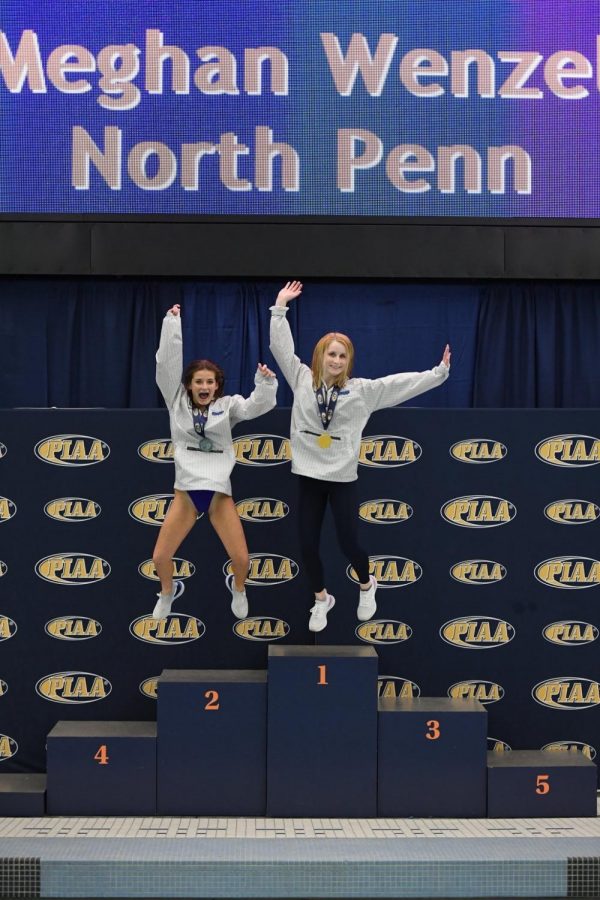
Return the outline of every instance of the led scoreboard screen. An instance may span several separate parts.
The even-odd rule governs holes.
[[[596,218],[600,195],[600,4],[595,0],[276,0],[2,0],[0,7],[0,215],[292,216]]]

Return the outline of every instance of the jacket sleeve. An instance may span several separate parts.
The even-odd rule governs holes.
[[[232,428],[237,422],[255,418],[265,414],[276,406],[276,395],[278,384],[277,379],[263,375],[257,370],[255,377],[255,388],[247,399],[240,395],[232,395],[229,415]]]
[[[295,390],[298,376],[302,368],[307,368],[295,354],[293,338],[286,317],[287,307],[272,306],[270,309],[271,313],[270,328],[270,349],[282,373],[290,387]]]
[[[449,374],[449,368],[444,364],[440,364],[432,369],[421,372],[405,373],[399,373],[372,380],[364,380],[362,385],[366,404],[370,412],[397,405],[444,383]]]
[[[180,316],[166,315],[163,321],[161,332],[159,347],[156,354],[156,381],[168,408],[172,407],[181,383],[183,363],[181,322]]]

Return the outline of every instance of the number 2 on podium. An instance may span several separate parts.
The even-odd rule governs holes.
[[[219,710],[220,706],[219,701],[219,692],[215,690],[207,690],[204,694],[205,699],[206,697],[207,702],[205,706],[205,710],[214,711]]]
[[[319,677],[317,683],[319,685],[328,685],[326,667],[325,663],[317,666],[319,674]]]

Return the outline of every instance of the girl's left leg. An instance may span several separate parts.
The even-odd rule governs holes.
[[[232,584],[227,583],[232,593],[232,609],[237,618],[245,618],[248,614],[248,606],[245,591],[245,583],[249,569],[249,555],[243,528],[232,497],[216,491],[208,509],[209,519],[231,560],[233,573]]]

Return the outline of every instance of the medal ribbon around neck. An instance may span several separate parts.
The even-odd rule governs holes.
[[[203,414],[195,407],[192,409],[193,425],[195,431],[199,436],[199,449],[204,452],[209,452],[213,450],[213,443],[209,438],[205,437],[205,428],[208,418],[208,407],[205,414]]]
[[[327,391],[324,385],[323,385],[315,391],[316,400],[322,427],[326,433],[334,414],[339,394],[339,388],[335,385],[328,402],[326,406]],[[320,447],[325,448],[329,447],[332,442],[332,435],[325,433],[318,437],[317,443]]]

